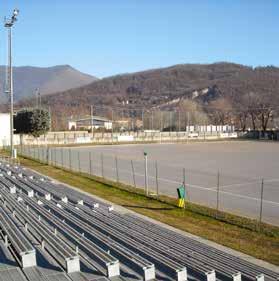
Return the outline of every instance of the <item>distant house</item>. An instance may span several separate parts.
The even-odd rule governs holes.
[[[113,121],[115,122],[115,127],[119,128],[120,130],[121,131],[128,130],[130,122],[128,119],[119,119],[121,120],[117,120]]]
[[[69,119],[68,122],[68,129],[71,130],[77,130],[84,129],[89,130],[92,128],[92,124],[94,129],[103,128],[107,129],[108,130],[112,129],[112,121],[106,118],[97,116],[93,116],[95,117],[88,117],[77,119]]]

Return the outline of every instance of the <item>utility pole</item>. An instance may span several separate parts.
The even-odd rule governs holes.
[[[52,131],[52,123],[51,112],[51,108],[49,105],[49,110],[48,108],[50,119],[50,131]]]
[[[112,124],[111,129],[111,137],[113,143],[113,117],[114,119],[113,114],[113,108],[111,108]]]
[[[160,111],[160,130],[162,133],[163,129],[163,113],[164,112]]]
[[[178,131],[180,132],[181,129],[180,124],[180,118],[181,120],[180,115],[180,109],[178,112]]]
[[[5,23],[4,25],[8,30],[8,54],[9,74],[9,88],[8,92],[10,96],[10,140],[11,154],[11,158],[16,158],[16,152],[14,149],[14,138],[13,140],[14,129],[13,116],[14,118],[13,95],[13,79],[12,58],[12,28],[14,24],[17,20],[17,17],[19,13],[19,9],[14,9],[12,17],[9,19],[5,19]]]
[[[91,127],[92,139],[93,141],[94,135],[94,116],[93,115],[94,111],[92,110],[94,110],[92,104],[90,107],[91,122]]]
[[[36,88],[36,94],[37,104],[36,109],[38,110],[39,108],[39,116],[41,122],[41,108],[42,110],[41,105],[41,96],[39,88]]]
[[[172,120],[172,113],[173,112],[169,111],[169,131],[171,131],[171,128],[172,124],[171,126]]]
[[[39,88],[36,88],[36,92],[37,106],[38,109],[41,109],[41,94]]]
[[[151,122],[152,132],[154,129],[154,117],[153,110],[151,110]]]
[[[144,109],[142,109],[142,129],[144,132]]]
[[[190,115],[188,110],[187,115],[187,124],[188,122],[187,129],[188,134],[190,131]]]

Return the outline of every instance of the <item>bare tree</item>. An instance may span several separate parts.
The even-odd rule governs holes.
[[[261,130],[265,131],[267,130],[269,122],[272,116],[272,106],[271,102],[272,100],[270,96],[270,92],[262,93],[260,93],[250,92],[247,97],[248,107],[248,114],[250,115],[253,128],[253,130],[257,130],[257,124],[260,126],[258,126]]]
[[[181,124],[185,124],[186,127],[188,125],[186,124],[193,125],[201,124],[203,125],[207,124],[209,121],[209,119],[205,111],[195,102],[189,99],[185,99],[180,102],[178,110],[180,111],[180,122]]]
[[[226,99],[225,98],[221,98],[216,100],[215,100],[210,103],[210,108],[212,119],[215,124],[226,125],[224,124],[230,123],[231,119],[231,115],[232,109],[231,103]]]
[[[249,115],[248,114],[247,107],[246,109],[242,109],[237,111],[237,112],[234,113],[236,120],[239,124],[240,129],[244,132],[246,130],[247,124],[247,120]]]

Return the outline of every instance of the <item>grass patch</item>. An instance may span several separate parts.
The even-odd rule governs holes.
[[[188,203],[185,210],[176,207],[176,200],[163,195],[158,198],[146,197],[141,189],[135,189],[132,187],[105,180],[101,178],[81,173],[73,172],[44,164],[25,158],[21,158],[21,164],[25,166],[55,179],[112,202],[172,226],[215,242],[274,264],[279,266],[279,227],[274,226],[262,223],[260,226],[255,220],[249,219],[222,212],[216,213],[216,210],[201,206],[196,204]]]

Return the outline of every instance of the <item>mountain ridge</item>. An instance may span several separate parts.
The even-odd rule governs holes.
[[[44,95],[79,87],[90,83],[98,80],[96,77],[83,73],[70,66],[71,65],[59,65],[48,67],[22,66],[13,67],[14,85],[14,94],[15,102],[25,98],[28,98],[35,94],[36,89],[39,89],[41,94]],[[4,93],[0,98],[1,102],[7,101],[7,96],[5,96],[5,82],[6,66],[1,65],[0,68],[0,88]]]
[[[121,110],[132,112],[137,109],[136,114],[140,117],[138,112],[142,109],[147,111],[152,109],[161,110],[173,110],[182,109],[184,100],[189,100],[195,103],[195,107],[201,108],[212,120],[212,112],[208,112],[207,108],[212,107],[218,108],[219,111],[227,109],[234,110],[245,107],[251,107],[252,105],[247,104],[248,99],[247,95],[253,93],[257,98],[257,102],[264,97],[264,104],[279,104],[279,68],[273,66],[259,67],[254,67],[238,64],[226,62],[220,62],[211,64],[180,64],[168,67],[106,77],[94,82],[78,88],[57,92],[42,98],[44,104],[52,109],[55,114],[54,119],[58,128],[66,128],[66,120],[65,116],[78,115],[84,115],[90,113],[89,106],[94,105],[96,109],[96,114],[109,115],[109,112],[98,112],[98,107],[117,108]],[[222,115],[222,120],[215,121],[223,123],[226,114],[222,113],[218,118]],[[22,107],[29,103],[21,103]]]

